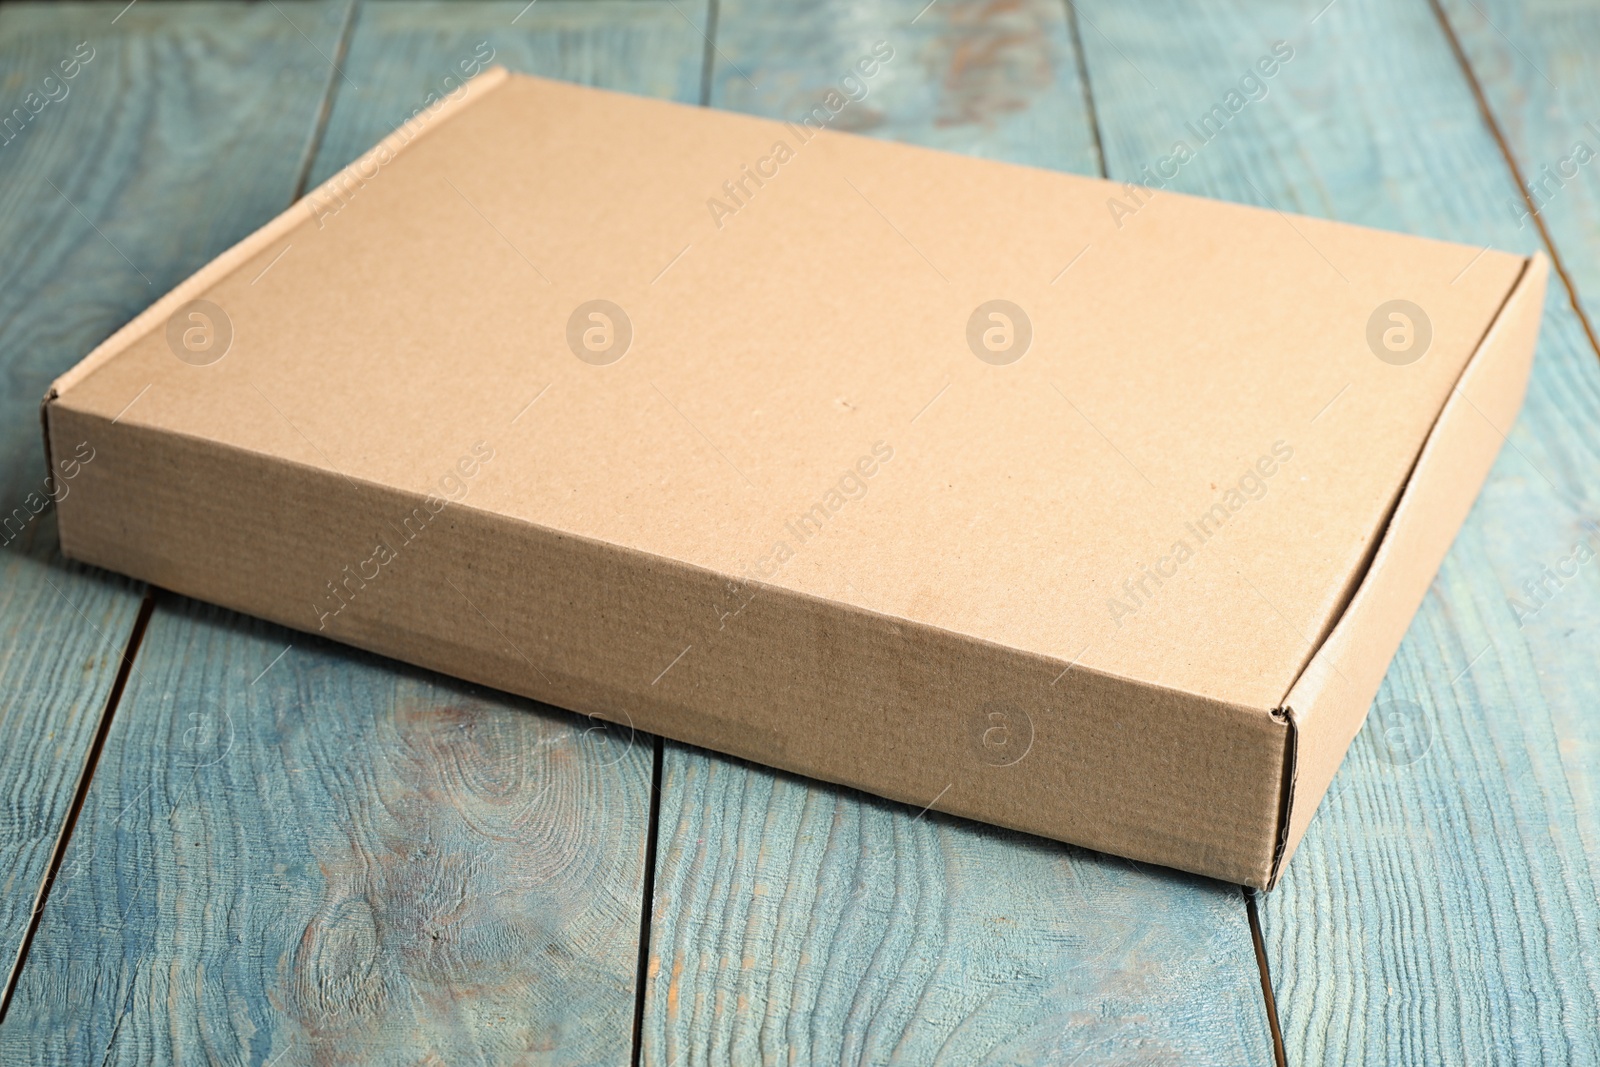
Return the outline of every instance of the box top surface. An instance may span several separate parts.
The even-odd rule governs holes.
[[[59,403],[134,425],[196,435],[368,481],[453,497],[470,507],[1263,711],[1277,706],[1337,616],[1446,396],[1525,265],[1521,257],[631,97],[495,71],[355,165],[122,333],[63,384]],[[497,456],[466,481],[451,473],[480,441]],[[1375,310],[1398,299],[1424,310],[1428,331]],[[197,296],[212,324],[188,317]],[[738,593],[706,613],[737,610]]]

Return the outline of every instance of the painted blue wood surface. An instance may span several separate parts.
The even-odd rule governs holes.
[[[652,755],[647,745],[615,745],[567,716],[177,598],[157,608],[139,654],[140,672],[130,681],[0,1037],[0,1061],[8,1064],[157,1063],[627,1063]]]
[[[80,781],[139,607],[139,591],[124,579],[69,565],[43,545],[33,551],[0,552],[0,739],[0,780],[5,792],[5,815],[0,824],[0,974],[11,975]],[[54,516],[48,512],[29,536],[54,540]]]
[[[669,743],[666,747],[643,1051],[646,1064],[971,1063],[1271,1063],[1271,1039],[1242,895],[1237,888],[971,824]],[[1094,173],[1099,164],[1065,9],[1058,4],[940,2],[917,16],[916,5],[835,3],[798,10],[756,0],[723,0],[715,28],[712,105],[794,120],[814,106],[882,42],[894,51],[837,119],[841,128],[979,155]]]
[[[723,0],[718,4],[710,105],[798,122],[833,91],[856,96],[827,124],[833,128],[983,157],[1096,175],[1100,165],[1070,25],[1062,5],[1044,0],[1005,3],[941,0],[918,11],[921,4],[824,2],[800,8],[757,0]],[[864,79],[856,67],[861,59],[889,57]]]
[[[1270,1034],[1239,888],[929,813],[669,743],[663,773],[659,848],[643,1058],[649,1064],[856,1063],[1271,1064]]]
[[[1600,584],[1571,581],[1532,618],[1520,621],[1510,600],[1592,531],[1600,485],[1600,366],[1559,285],[1553,285],[1526,407],[1394,662],[1371,715],[1279,888],[1261,902],[1264,933],[1289,1059],[1294,1063],[1594,1062],[1600,1055],[1600,915],[1597,911],[1596,747],[1600,740],[1595,634],[1600,633]],[[1181,169],[1177,189],[1457,240],[1475,248],[1488,244],[1526,253],[1538,245],[1531,227],[1519,230],[1504,205],[1516,188],[1429,5],[1343,1],[1325,10],[1301,4],[1080,4],[1088,63],[1111,174],[1125,177],[1159,156],[1278,39],[1295,49],[1268,89]]]
[[[63,563],[56,549],[55,517],[43,499],[73,488],[61,470],[47,483],[37,407],[50,381],[171,286],[251,230],[254,219],[282,207],[305,153],[328,73],[312,42],[332,47],[345,9],[339,5],[284,2],[280,11],[234,4],[195,4],[176,14],[150,4],[6,5],[0,9],[0,104],[11,125],[0,129],[0,551],[0,775],[7,789],[6,817],[0,827],[0,972],[10,973],[132,631],[143,589],[118,578]],[[189,185],[193,166],[206,157],[229,160],[228,196],[198,200]]]

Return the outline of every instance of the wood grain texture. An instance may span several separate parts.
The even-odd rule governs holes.
[[[829,127],[978,156],[1084,173],[1099,173],[1099,163],[1069,28],[1062,4],[1041,0],[943,0],[917,13],[921,4],[863,3],[829,0],[798,9],[764,0],[723,0],[719,4],[711,92],[712,106],[798,122],[833,93],[849,94],[843,79],[854,76],[866,93],[839,110]],[[894,51],[873,76],[861,79],[856,66],[881,41]]]
[[[644,1039],[644,1063],[1103,1064],[1270,1064],[1270,1039],[1240,891],[1230,886],[941,816],[669,743],[663,769],[659,851]]]
[[[22,1063],[626,1063],[629,1052],[651,751],[585,732],[577,719],[173,597],[157,607],[5,1026],[0,1029],[0,1062]]]
[[[0,1039],[0,1062],[264,1062],[621,1064],[631,1055],[653,749],[616,731],[172,598],[156,614]],[[496,42],[497,63],[635,88],[697,86],[703,39],[669,4],[446,4],[394,3],[366,7],[355,24],[318,165],[329,172],[372,145],[487,38]]]
[[[1565,268],[1569,272],[1591,325],[1600,320],[1600,60],[1600,9],[1585,4],[1488,0],[1446,0],[1440,5],[1469,62]],[[1504,206],[1507,217],[1523,228],[1532,227],[1528,205],[1512,190]]]
[[[69,477],[47,483],[37,411],[46,387],[109,333],[285,203],[326,86],[327,65],[287,19],[293,17],[308,38],[333,46],[342,6],[285,1],[281,12],[237,4],[194,4],[178,13],[146,2],[120,15],[122,3],[5,7],[0,10],[0,102],[10,123],[0,133],[0,430],[0,734],[7,738],[0,757],[6,800],[0,843],[0,969],[9,975],[138,612],[141,587],[61,560],[48,494],[72,491]],[[196,198],[191,185],[195,165],[207,158],[227,158],[233,171],[225,196]]]
[[[1511,600],[1582,541],[1599,548],[1600,369],[1560,286],[1552,286],[1527,405],[1395,659],[1367,722],[1278,890],[1261,902],[1265,938],[1290,1063],[1458,1064],[1595,1061],[1600,1058],[1600,838],[1596,825],[1600,734],[1595,659],[1600,593],[1592,560],[1530,618],[1519,619]],[[1112,176],[1128,176],[1159,156],[1279,38],[1296,49],[1264,98],[1252,103],[1180,170],[1178,189],[1519,251],[1536,247],[1531,227],[1519,231],[1505,204],[1516,189],[1429,6],[1343,0],[1310,23],[1321,4],[1078,5],[1097,30],[1083,34]]]
[[[4,814],[0,818],[0,975],[10,978],[53,855],[68,816],[139,607],[139,592],[123,579],[75,566],[38,551],[0,553],[0,739],[0,786],[4,791]],[[41,516],[39,537],[54,540],[54,515]]]
[[[1239,889],[928,813],[670,743],[665,753],[643,1054],[645,1064],[1270,1063],[1271,1037]],[[839,111],[837,127],[999,158],[1091,172],[1098,167],[1064,8],[1044,3],[938,3],[910,24],[918,5],[826,3],[800,12],[750,0],[724,0],[716,24],[712,101],[720,106],[794,120],[818,103],[879,40],[895,49],[859,98]]]
[[[346,68],[354,82],[337,85],[334,109],[312,171],[312,183],[323,181],[392,131],[432,94],[439,92],[462,59],[470,59],[481,42],[494,49],[493,62],[515,71],[692,103],[700,99],[707,4],[675,0],[541,0],[530,8],[525,0],[387,0],[362,5]]]

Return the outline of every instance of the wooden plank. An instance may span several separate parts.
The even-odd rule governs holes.
[[[403,1064],[476,1062],[623,1063],[628,1059],[651,758],[649,745],[611,747],[563,715],[175,597],[154,616],[18,990],[0,1039],[0,1061],[36,1063],[246,1062]]]
[[[158,605],[0,1038],[0,1062],[101,1062],[460,1062],[623,1063],[631,1054],[653,747],[516,698],[490,694],[173,597]],[[506,65],[639,88],[680,85],[683,70],[698,71],[704,40],[669,4],[571,5],[546,1],[533,11],[521,3],[372,5],[363,10],[345,58],[319,166],[330,170],[365,149],[486,39]],[[277,202],[243,225],[257,224],[287,202],[288,184]],[[261,94],[262,71],[235,91]],[[231,14],[244,27],[263,8]]]
[[[180,15],[155,4],[6,5],[0,9],[0,82],[8,125],[0,128],[0,248],[7,249],[0,272],[0,598],[0,726],[0,779],[7,783],[7,815],[0,843],[0,969],[9,976],[137,616],[143,588],[116,577],[64,563],[58,554],[53,509],[40,510],[47,495],[72,491],[68,476],[47,483],[36,408],[48,384],[117,327],[284,203],[305,153],[329,69],[307,39],[333,47],[344,8],[295,2],[246,14],[242,4],[187,4]],[[223,197],[196,198],[191,184],[197,159],[230,157],[238,171]],[[265,79],[281,79],[271,94],[255,88]]]
[[[1270,1036],[1243,901],[1238,889],[912,809],[673,744],[666,745],[643,1049],[644,1063],[1089,1063],[1144,1061],[1227,1064],[1271,1062]],[[828,3],[798,11],[754,0],[723,0],[716,23],[713,104],[797,120],[882,40],[895,51],[837,118],[839,127],[977,154],[1092,172],[1097,164],[1065,11],[1059,4],[940,2],[910,23],[917,5]]]
[[[1591,326],[1600,321],[1600,65],[1595,62],[1600,42],[1600,10],[1581,4],[1524,3],[1519,0],[1441,0],[1444,15],[1469,62],[1562,263],[1575,286]],[[1528,204],[1513,191],[1503,208],[1520,229],[1534,226]]]
[[[53,552],[54,522],[52,513],[39,520],[37,549],[0,553],[0,738],[0,782],[4,783],[7,810],[0,839],[0,972],[10,980],[36,903],[69,813],[139,607],[139,591],[122,579],[66,564]]]
[[[1510,602],[1584,540],[1593,546],[1600,439],[1600,367],[1560,287],[1553,285],[1526,407],[1394,662],[1370,717],[1279,888],[1261,903],[1264,934],[1290,1063],[1594,1062],[1600,1055],[1600,834],[1596,824],[1600,734],[1594,636],[1600,629],[1600,588],[1586,570],[1564,584],[1528,619]],[[1281,38],[1295,50],[1268,88],[1181,168],[1176,188],[1522,252],[1537,247],[1532,227],[1519,230],[1505,205],[1516,189],[1429,5],[1344,0],[1321,13],[1300,3],[1124,6],[1081,2],[1086,50],[1112,176],[1127,176],[1168,153],[1187,128]]]

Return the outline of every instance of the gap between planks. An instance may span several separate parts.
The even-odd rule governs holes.
[[[1075,62],[1079,73],[1079,80],[1084,107],[1087,115],[1097,169],[1100,177],[1109,180],[1103,138],[1088,71],[1087,60],[1083,46],[1078,14],[1074,0],[1064,0],[1066,11],[1066,19]]]
[[[291,205],[305,196],[311,172],[335,104],[350,43],[353,37],[361,0],[347,0],[346,12],[330,64],[329,81],[313,126],[304,157],[298,171],[291,196]]]
[[[1427,0],[1465,79],[1485,124],[1511,174],[1555,270],[1567,292],[1570,303],[1596,357],[1600,360],[1600,342],[1579,297],[1577,288],[1546,225],[1541,211],[1532,198],[1520,167],[1467,55],[1439,0]]]
[[[643,1052],[643,1029],[647,999],[654,890],[658,848],[660,813],[663,785],[664,740],[659,736],[653,738],[653,754],[648,825],[644,863],[641,914],[638,937],[638,957],[636,977],[636,993],[631,1067],[641,1067]]]
[[[1255,890],[1241,885],[1254,950],[1258,966],[1260,979],[1272,1040],[1276,1067],[1287,1067],[1286,1051],[1270,976],[1270,969],[1259,918]]]
[[[147,586],[127,642],[110,692],[97,724],[94,738],[86,755],[71,805],[59,833],[47,868],[38,890],[28,923],[0,998],[0,1026],[4,1023],[26,963],[30,948],[38,930],[49,893],[60,870],[75,827],[83,807],[108,734],[153,612],[157,591],[154,586]]]

